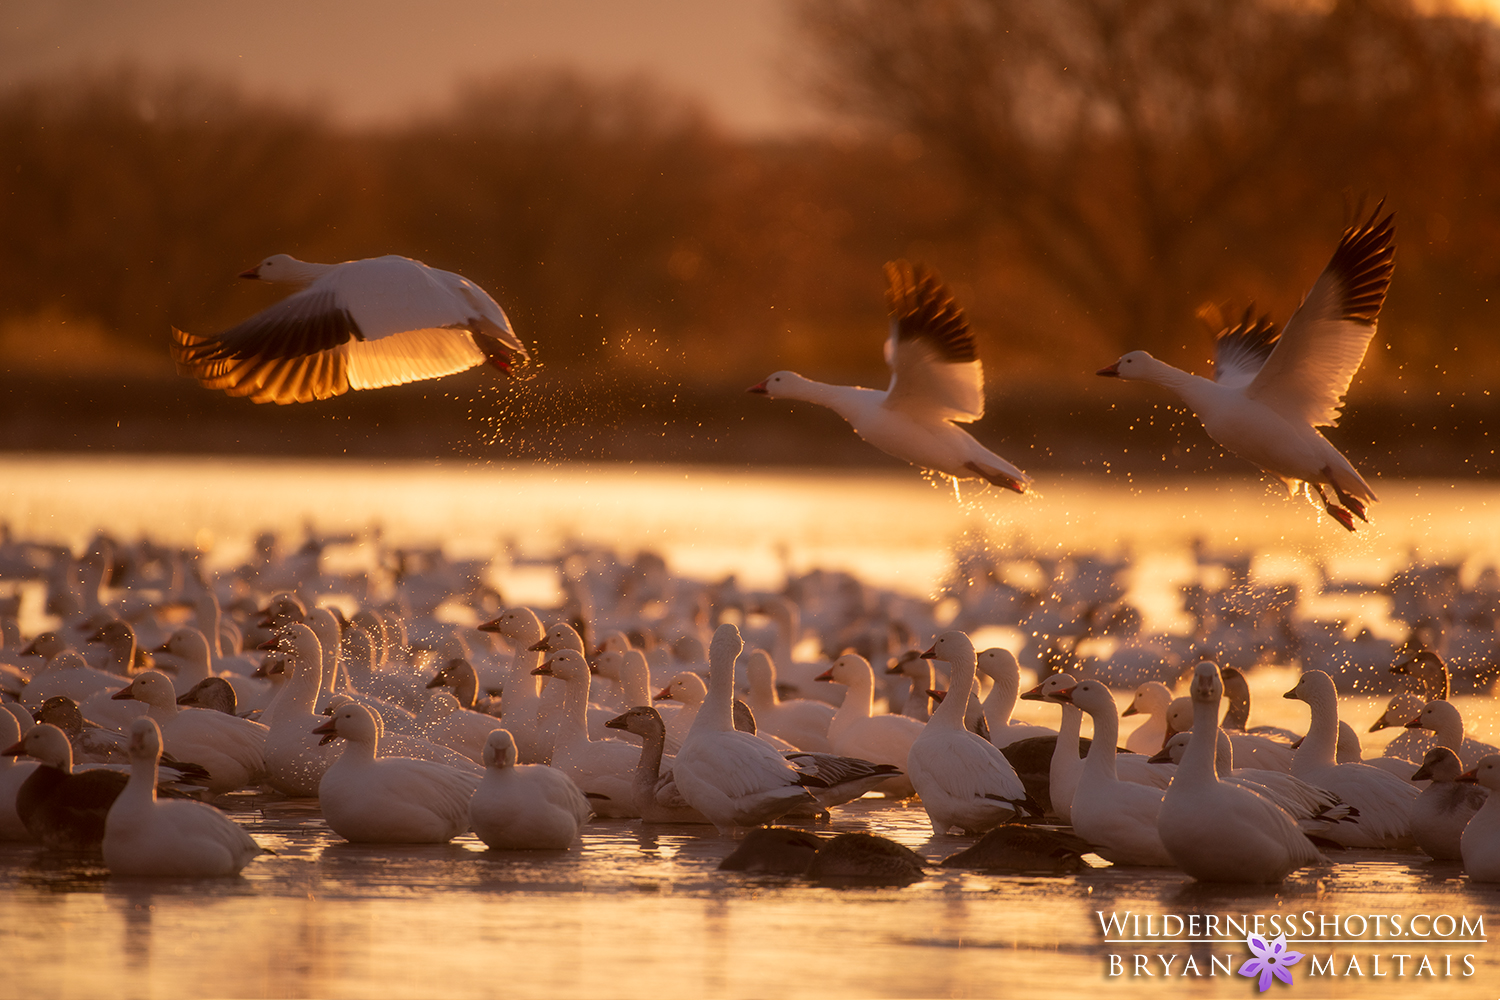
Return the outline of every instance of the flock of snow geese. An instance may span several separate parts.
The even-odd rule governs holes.
[[[1068,560],[1036,567],[1049,584],[1005,606],[995,601],[993,571],[934,604],[875,589],[843,574],[811,573],[774,595],[681,578],[647,552],[627,562],[606,551],[577,549],[556,562],[567,600],[555,609],[503,608],[480,563],[454,563],[435,550],[382,550],[375,569],[356,575],[325,573],[319,538],[283,558],[268,537],[244,565],[208,575],[198,553],[98,537],[85,553],[6,537],[0,544],[0,579],[40,589],[55,628],[22,636],[19,597],[0,607],[0,839],[38,841],[47,850],[99,852],[112,873],[142,876],[224,876],[239,873],[262,848],[212,802],[221,795],[313,796],[330,831],[353,843],[443,843],[470,831],[494,850],[569,850],[593,818],[686,825],[739,842],[724,867],[888,881],[921,878],[922,859],[907,847],[869,834],[819,835],[815,824],[853,799],[920,800],[934,834],[979,838],[945,864],[1012,872],[1076,872],[1089,852],[1117,865],[1173,866],[1202,881],[1273,883],[1348,848],[1421,850],[1435,858],[1460,859],[1472,879],[1500,882],[1500,807],[1486,797],[1500,782],[1500,753],[1466,734],[1439,632],[1417,627],[1376,678],[1398,691],[1370,728],[1405,727],[1382,756],[1365,760],[1353,727],[1339,719],[1339,691],[1356,669],[1306,669],[1286,696],[1309,705],[1306,734],[1252,727],[1245,668],[1287,657],[1275,640],[1295,617],[1267,631],[1244,615],[1230,629],[1209,623],[1255,599],[1240,586],[1183,592],[1202,619],[1192,637],[1157,636],[1149,667],[1138,644],[1091,656],[1089,645],[1130,615],[1114,576]],[[1428,597],[1395,605],[1403,615],[1467,612],[1477,620],[1500,611],[1500,591],[1489,576],[1455,592],[1451,567],[1418,567],[1386,587]],[[1036,637],[1020,651],[1040,682],[1023,691],[1021,662],[1007,648],[976,649],[960,623],[1013,626]],[[1057,730],[1011,718],[1019,698],[1059,707]],[[1080,739],[1082,715],[1092,718],[1093,740]]]
[[[171,347],[177,370],[211,388],[258,402],[295,403],[451,374],[487,363],[505,372],[530,357],[499,304],[469,279],[395,255],[330,265],[309,263],[278,253],[240,276],[297,287],[289,297],[225,332],[201,336],[173,329]],[[1316,428],[1337,425],[1344,398],[1368,348],[1394,271],[1394,218],[1380,204],[1365,221],[1348,227],[1332,257],[1283,329],[1247,308],[1242,319],[1218,332],[1213,380],[1184,372],[1137,350],[1098,370],[1098,376],[1144,381],[1166,388],[1192,408],[1213,440],[1284,482],[1291,494],[1314,493],[1329,515],[1351,532],[1378,497],[1357,470]],[[976,478],[1024,494],[1032,478],[986,447],[960,426],[984,417],[984,374],[968,319],[945,283],[928,267],[897,260],[885,265],[890,324],[884,355],[892,374],[886,390],[821,383],[791,371],[774,372],[749,392],[816,403],[838,412],[866,442],[905,462],[960,480]]]
[[[1452,580],[1410,572],[1412,639],[1361,664],[1408,683],[1373,728],[1406,726],[1382,757],[1364,760],[1355,731],[1339,719],[1338,690],[1357,651],[1340,635],[1310,636],[1281,596],[1184,592],[1198,625],[1191,650],[1169,651],[1170,637],[1140,635],[1140,615],[1117,600],[1018,591],[991,572],[967,575],[952,616],[845,580],[801,579],[777,596],[679,580],[647,556],[621,572],[560,573],[572,589],[563,609],[509,608],[437,553],[382,553],[395,568],[383,585],[327,581],[314,543],[278,566],[263,558],[209,581],[186,554],[101,541],[80,560],[65,550],[6,540],[0,575],[43,581],[57,629],[27,638],[3,616],[5,709],[0,715],[0,837],[39,840],[49,849],[97,850],[115,874],[219,877],[240,872],[262,849],[209,801],[250,788],[316,799],[329,829],[352,843],[441,843],[471,831],[495,850],[568,850],[593,817],[705,826],[740,842],[724,867],[894,879],[920,878],[921,858],[903,846],[865,833],[832,838],[772,823],[816,819],[865,795],[920,800],[936,837],[955,832],[980,838],[946,864],[1011,871],[1075,871],[1087,852],[1119,865],[1172,866],[1204,881],[1274,883],[1342,848],[1419,848],[1435,858],[1460,859],[1472,879],[1500,882],[1500,754],[1465,735],[1442,647],[1461,626],[1494,637],[1495,598],[1460,623],[1438,589]],[[276,254],[241,276],[297,286],[282,302],[219,335],[172,334],[178,372],[253,402],[303,402],[490,365],[506,371],[529,356],[498,303],[469,280],[397,255],[323,266]],[[1380,207],[1351,227],[1283,330],[1251,311],[1219,334],[1213,380],[1191,375],[1134,350],[1096,374],[1165,386],[1191,407],[1213,439],[1319,503],[1346,530],[1365,518],[1376,493],[1317,428],[1333,425],[1372,337],[1394,268],[1394,219]],[[829,406],[870,444],[923,469],[1025,493],[1031,478],[961,428],[984,416],[984,380],[974,338],[952,294],[932,270],[900,260],[886,266],[891,380],[886,391],[828,384],[780,370],[750,391]],[[1249,728],[1245,669],[1279,656],[1304,668],[1288,697],[1310,706],[1306,734]],[[1038,684],[1022,693],[1020,662],[1004,647],[976,650],[969,632],[988,625],[1029,625]],[[1018,698],[1059,706],[1057,731],[1011,719]],[[1113,685],[1133,688],[1125,715],[1145,716],[1121,744],[1121,714]],[[1085,656],[1085,641],[1103,635],[1121,640],[1106,658]],[[813,635],[825,656],[799,663],[792,652]],[[329,594],[360,594],[347,618]],[[454,607],[478,627],[452,627]]]

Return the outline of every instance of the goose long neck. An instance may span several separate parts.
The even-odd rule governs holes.
[[[856,676],[850,678],[844,698],[835,714],[835,725],[840,728],[858,719],[866,719],[871,717],[873,710],[873,678],[868,671],[849,671]]]
[[[1118,739],[1118,713],[1110,706],[1093,714],[1094,731],[1087,761],[1087,766],[1103,773],[1112,780],[1116,779],[1116,746]]]
[[[284,708],[292,713],[312,714],[321,686],[321,663],[319,658],[308,656],[297,655],[291,658],[289,675],[273,707],[278,718],[282,713]]]
[[[1448,748],[1458,755],[1464,736],[1464,728],[1461,715],[1455,710],[1441,712],[1434,721],[1433,731],[1436,744]]]
[[[539,701],[538,678],[532,673],[541,663],[543,653],[539,651],[532,651],[526,648],[543,638],[538,624],[536,637],[524,636],[518,639],[516,649],[504,682],[502,706],[502,714],[506,703],[522,710],[517,715],[534,714]]]
[[[377,756],[378,734],[372,734],[366,739],[346,739],[346,745],[341,758],[354,763],[373,763]]]
[[[846,419],[874,403],[879,403],[873,397],[884,397],[884,392],[856,386],[835,385],[802,378],[799,383],[795,383],[780,391],[779,395],[815,403],[827,407]]]
[[[342,687],[338,684],[340,672],[339,668],[341,643],[336,640],[323,644],[322,655],[320,686],[322,693],[329,695],[333,694],[337,688]]]
[[[1058,740],[1056,746],[1058,752],[1070,753],[1077,760],[1080,756],[1079,749],[1083,711],[1069,704],[1061,704],[1062,712]]]
[[[734,665],[733,658],[726,663],[719,659],[711,658],[709,678],[706,695],[694,718],[690,731],[712,731],[727,732],[733,730],[733,701]]]
[[[155,802],[157,797],[156,787],[158,778],[158,759],[155,755],[149,757],[142,755],[131,760],[131,773],[128,781],[120,796],[128,803],[137,804]]]
[[[1224,683],[1224,694],[1228,702],[1228,708],[1222,723],[1223,728],[1240,731],[1247,727],[1250,708],[1248,686],[1242,678],[1229,678]],[[1195,726],[1197,712],[1195,704]]]
[[[630,706],[651,705],[653,699],[649,686],[649,666],[643,654],[633,650],[627,653],[621,667],[621,676],[620,681],[622,689]]]
[[[1218,701],[1195,701],[1193,703],[1193,715],[1192,736],[1184,752],[1177,774],[1198,782],[1218,782],[1217,754],[1220,731],[1218,724]]]
[[[478,684],[476,673],[472,670],[462,670],[452,690],[461,707],[473,710],[477,702]]]
[[[1450,695],[1450,678],[1447,670],[1437,659],[1424,656],[1419,661],[1419,671],[1416,677],[1427,699],[1447,701]]]
[[[637,783],[649,782],[653,785],[659,780],[661,763],[664,754],[665,738],[665,728],[658,726],[651,726],[639,734],[642,739],[642,752],[637,767]]]
[[[1321,692],[1314,692],[1309,701],[1311,712],[1309,728],[1297,753],[1297,758],[1306,760],[1315,766],[1331,766],[1335,764],[1338,734],[1337,708],[1331,699]]]
[[[964,729],[967,709],[973,685],[975,668],[972,659],[950,664],[950,684],[947,694],[931,715],[928,725],[935,725],[958,729]]]
[[[587,741],[587,713],[589,693],[589,682],[586,674],[583,678],[564,682],[563,716],[565,720],[565,735],[570,739],[582,738]]]
[[[223,654],[220,632],[221,611],[216,596],[205,588],[195,606],[195,617],[197,628],[204,634],[209,646],[210,659],[222,658]]]
[[[1016,682],[1012,682],[1008,672],[1002,672],[1001,676],[994,679],[994,684],[984,704],[984,713],[992,730],[1008,725],[1015,708],[1019,692],[1018,677]]]
[[[1138,378],[1172,391],[1196,410],[1199,403],[1207,400],[1224,391],[1211,380],[1189,373],[1153,358],[1154,364],[1143,372]]]

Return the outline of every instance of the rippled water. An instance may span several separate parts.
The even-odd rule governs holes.
[[[580,849],[545,855],[488,852],[470,836],[443,847],[369,849],[340,843],[309,804],[247,795],[232,797],[234,816],[278,854],[255,861],[239,879],[209,882],[114,879],[91,861],[0,843],[0,997],[574,997],[1257,996],[1253,981],[1233,975],[1173,978],[1129,974],[1133,953],[1195,959],[1207,971],[1211,954],[1248,958],[1244,944],[1162,947],[1106,944],[1097,912],[1177,913],[1460,914],[1497,926],[1500,890],[1470,884],[1458,867],[1404,852],[1339,852],[1329,867],[1304,871],[1276,890],[1199,887],[1176,872],[1101,867],[1059,878],[1010,877],[933,868],[926,880],[901,889],[841,889],[715,870],[732,846],[701,829],[609,821],[589,825]],[[545,554],[567,537],[664,552],[675,571],[706,577],[736,571],[747,585],[778,586],[787,570],[844,566],[895,589],[930,594],[948,565],[950,543],[965,533],[1049,553],[1100,550],[1130,554],[1149,613],[1169,623],[1172,587],[1193,572],[1188,541],[1258,553],[1257,573],[1307,576],[1320,561],[1337,577],[1377,579],[1418,556],[1466,561],[1470,574],[1500,551],[1499,489],[1481,485],[1380,482],[1374,529],[1349,537],[1312,510],[1251,481],[1117,483],[1098,480],[1043,482],[1038,497],[954,494],[903,473],[816,474],[661,468],[349,466],[303,463],[0,457],[0,516],[19,534],[80,542],[97,527],[212,547],[209,560],[235,561],[258,529],[363,531],[379,523],[388,542],[441,542],[454,554],[490,553],[509,538],[520,553]],[[1489,945],[1404,943],[1335,946],[1340,972],[1356,956],[1364,977],[1310,977],[1300,965],[1292,991],[1298,998],[1379,994],[1453,997],[1500,996],[1500,968]],[[936,862],[969,842],[932,836],[921,808],[867,800],[836,811],[832,829],[883,832]],[[1306,706],[1277,698],[1290,673],[1254,676],[1257,721],[1305,726]],[[494,570],[509,599],[548,601],[556,581],[532,565],[500,560]],[[1398,976],[1394,954],[1431,955],[1437,977]],[[1380,710],[1373,698],[1342,704],[1361,730]],[[1056,711],[1027,704],[1027,716],[1053,723]],[[1375,623],[1384,614],[1377,601],[1354,609]],[[1111,976],[1110,954],[1121,954],[1126,974]],[[1462,977],[1462,954],[1473,954],[1475,975]],[[1465,710],[1489,711],[1490,699],[1472,698]],[[362,559],[357,544],[335,558]]]

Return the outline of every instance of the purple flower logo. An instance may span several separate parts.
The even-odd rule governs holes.
[[[1263,992],[1268,989],[1273,976],[1288,985],[1293,983],[1290,967],[1296,964],[1304,957],[1303,953],[1287,950],[1284,933],[1271,941],[1257,935],[1250,935],[1246,942],[1254,957],[1242,964],[1238,971],[1240,975],[1251,977],[1259,975],[1258,991]]]

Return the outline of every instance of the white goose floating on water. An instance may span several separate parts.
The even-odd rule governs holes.
[[[898,261],[886,264],[887,298],[891,314],[891,328],[884,355],[893,375],[886,390],[819,383],[790,371],[777,371],[748,391],[776,398],[800,399],[826,406],[845,418],[860,438],[900,460],[960,479],[978,478],[1023,494],[1031,480],[1023,471],[979,443],[958,424],[975,422],[984,416],[984,377],[973,337],[962,309],[937,274],[924,266]]]
[[[1279,335],[1268,317],[1254,319],[1252,310],[1217,336],[1214,380],[1186,373],[1141,351],[1129,352],[1097,375],[1150,382],[1175,392],[1194,411],[1213,440],[1280,479],[1293,495],[1303,487],[1316,492],[1328,514],[1352,532],[1355,517],[1366,521],[1367,504],[1378,497],[1354,467],[1316,428],[1337,425],[1344,396],[1374,334],[1394,266],[1393,214],[1377,221],[1383,202],[1363,225],[1350,226],[1328,264]],[[1331,487],[1340,503],[1329,502],[1323,487]]]
[[[318,789],[319,805],[326,823],[340,836],[355,843],[444,843],[469,830],[469,803],[480,781],[472,775],[441,763],[404,757],[377,757],[378,723],[373,711],[356,702],[348,702],[334,712],[333,716],[311,732],[322,735],[325,742],[341,736],[347,742],[342,754],[323,772]]]
[[[969,637],[960,631],[948,631],[939,636],[923,658],[942,660],[950,665],[951,688],[909,748],[906,771],[928,814],[935,837],[943,835],[956,826],[967,833],[980,834],[1016,816],[1026,796],[1024,786],[1006,757],[988,741],[967,730],[964,723],[967,704],[975,698],[976,655]]]
[[[1194,709],[1193,734],[1174,779],[1164,795],[1157,817],[1158,834],[1172,861],[1196,880],[1211,882],[1278,883],[1293,870],[1325,860],[1285,810],[1260,794],[1219,778],[1216,767],[1219,706],[1223,688],[1218,667],[1208,660],[1197,665],[1190,691]]]
[[[708,818],[723,836],[738,829],[760,825],[814,801],[803,784],[808,779],[761,740],[733,728],[732,709],[735,661],[744,646],[736,626],[726,623],[719,626],[710,645],[710,677],[707,696],[673,764],[673,774],[682,797],[693,808]]]
[[[1292,773],[1315,786],[1329,790],[1360,811],[1358,824],[1339,824],[1325,833],[1326,837],[1348,847],[1405,847],[1411,844],[1412,803],[1421,790],[1398,776],[1363,762],[1337,763],[1336,750],[1339,732],[1336,689],[1333,680],[1323,671],[1307,671],[1284,697],[1308,702],[1311,710],[1310,726],[1293,759]]]
[[[396,254],[335,264],[310,263],[276,253],[240,277],[300,286],[294,294],[221,334],[197,335],[173,328],[171,350],[179,374],[190,375],[206,387],[261,402],[289,403],[331,398],[352,389],[376,388],[450,375],[486,362],[503,371],[529,356],[500,306],[481,287],[463,277]]]
[[[146,716],[132,721],[129,737],[130,777],[108,812],[101,846],[105,864],[114,875],[166,877],[211,877],[234,876],[265,850],[240,826],[222,812],[202,802],[183,799],[158,800],[156,787],[162,747],[161,731],[154,720]]]
[[[1169,866],[1173,864],[1158,832],[1158,816],[1164,792],[1160,789],[1119,779],[1116,769],[1116,745],[1118,738],[1118,708],[1108,687],[1096,680],[1084,680],[1056,695],[1092,716],[1094,735],[1071,806],[1071,820],[1075,833],[1092,845],[1100,856],[1118,865]]]
[[[475,834],[493,850],[562,850],[570,848],[593,813],[588,800],[565,773],[547,765],[518,765],[515,741],[507,730],[497,728],[488,735],[483,754],[486,772],[469,803],[469,822]]]

